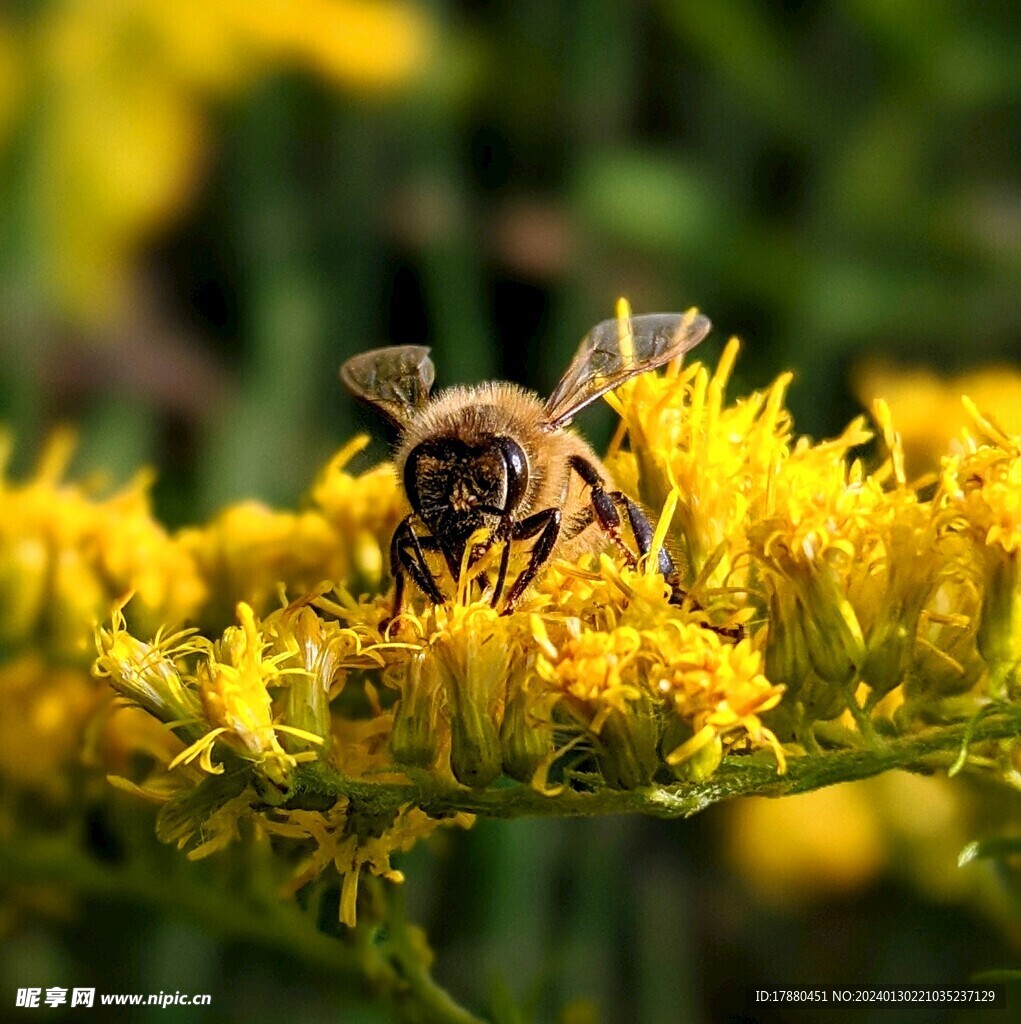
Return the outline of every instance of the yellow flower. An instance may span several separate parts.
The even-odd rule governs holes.
[[[101,627],[96,630],[96,644],[99,653],[94,665],[94,674],[101,678],[107,678],[116,692],[164,723],[190,724],[200,716],[200,704],[193,690],[182,673],[181,662],[199,648],[200,641],[191,630],[169,635],[159,632],[151,643],[138,640],[127,631],[122,607],[116,606],[110,628]]]
[[[383,464],[356,476],[348,472],[348,464],[369,444],[368,436],[360,435],[343,447],[328,463],[311,492],[312,501],[343,543],[338,548],[324,578],[342,581],[354,593],[378,591],[384,583],[390,539],[406,511],[404,498],[391,465]]]
[[[87,665],[95,621],[105,617],[114,601],[133,591],[138,596],[131,606],[132,621],[145,631],[156,628],[159,623],[179,621],[193,613],[206,594],[190,558],[152,517],[148,495],[149,475],[141,474],[122,491],[106,499],[95,499],[83,486],[62,481],[74,444],[70,434],[55,434],[43,456],[35,475],[24,483],[13,483],[0,475],[0,641],[13,647],[37,645],[59,660]],[[10,445],[4,443],[0,471]]]
[[[193,558],[213,599],[202,615],[203,624],[211,628],[220,628],[231,619],[236,603],[243,600],[262,615],[277,605],[281,586],[289,593],[298,594],[310,591],[328,577],[329,566],[335,561],[339,540],[329,523],[316,511],[297,513],[274,510],[260,502],[247,501],[229,507],[220,513],[206,526],[182,530],[178,536],[179,544]]]
[[[892,771],[876,778],[777,799],[749,798],[730,802],[727,810],[725,853],[734,870],[746,880],[760,899],[783,909],[818,900],[832,900],[834,895],[847,897],[871,887],[891,866],[920,890],[943,901],[963,894],[970,884],[967,873],[957,869],[957,857],[975,827],[966,791],[944,778]]]
[[[340,906],[340,919],[346,926],[355,926],[358,885],[361,870],[367,866],[372,873],[398,883],[403,882],[404,875],[391,867],[390,858],[394,853],[408,850],[421,838],[428,836],[441,826],[468,828],[474,822],[473,816],[463,813],[441,820],[429,817],[424,811],[411,805],[402,806],[383,820],[359,815],[346,800],[340,800],[326,813],[295,810],[278,812],[279,820],[269,820],[265,825],[270,834],[297,840],[309,837],[317,845],[296,873],[289,887],[294,892],[319,875],[331,864],[343,878]]]
[[[786,759],[782,748],[771,730],[763,726],[760,716],[778,706],[785,686],[770,684],[762,672],[762,656],[747,639],[733,645],[721,642],[717,634],[700,629],[685,638],[683,651],[678,650],[660,672],[654,684],[661,694],[673,701],[675,713],[693,731],[693,737],[667,754],[668,763],[681,766],[711,742],[722,751],[748,739],[755,746],[770,745],[782,772],[786,769]]]
[[[383,582],[390,539],[403,513],[401,493],[390,465],[375,468],[356,476],[346,471],[351,459],[369,443],[363,434],[347,444],[329,461],[309,495],[315,507],[298,513],[273,509],[259,501],[244,501],[223,510],[208,525],[183,529],[177,538],[181,547],[193,557],[213,599],[201,617],[206,628],[221,628],[231,619],[236,602],[243,601],[264,615],[279,603],[280,592],[296,596],[315,590],[324,581],[340,582],[353,593],[378,592]]]
[[[780,800],[754,797],[735,802],[729,813],[726,852],[731,865],[750,883],[759,897],[772,904],[785,907],[821,897],[861,890],[876,878],[890,858],[889,841],[867,789],[859,784],[828,787],[814,792],[790,796]]]
[[[942,495],[949,531],[963,533],[972,540],[973,571],[981,581],[983,597],[977,636],[979,651],[994,672],[994,692],[1001,694],[1004,687],[1015,683],[1021,663],[1021,435],[1011,437],[968,402],[967,407],[980,436],[964,435],[964,452],[943,460]]]
[[[23,79],[24,71],[23,67],[22,40],[4,15],[0,14],[0,147],[4,146],[19,109],[24,86]]]
[[[988,413],[1010,433],[1021,433],[1021,372],[1013,366],[983,367],[946,380],[929,369],[896,366],[886,363],[871,363],[861,368],[854,378],[855,389],[862,403],[870,407],[876,398],[882,397],[893,410],[903,442],[909,475],[916,476],[937,470],[942,458],[971,421],[961,401],[961,395],[968,395],[977,407]]]
[[[717,586],[743,583],[743,577],[734,560],[743,547],[743,538],[752,506],[765,492],[778,462],[787,456],[792,421],[782,402],[792,375],[782,375],[768,390],[727,406],[724,393],[739,349],[736,340],[730,341],[713,376],[698,362],[677,373],[645,374],[633,379],[617,392],[611,403],[620,413],[627,430],[640,498],[653,510],[663,509],[672,491],[677,493],[677,504],[670,535],[677,552],[683,554],[691,583],[716,556],[710,579]],[[617,471],[628,475],[627,460],[617,459]]]
[[[856,711],[853,691],[859,680],[869,685],[871,704],[902,682],[912,665],[921,614],[941,577],[937,522],[933,506],[924,502],[905,484],[900,444],[884,405],[875,410],[889,449],[889,459],[875,473],[867,474],[860,462],[849,462],[851,450],[870,439],[859,420],[834,441],[812,446],[802,440],[780,465],[748,532],[751,551],[763,567],[771,614],[766,654],[771,666],[787,671],[791,692],[809,718],[834,717],[847,702]]]
[[[198,0],[102,2],[91,0],[55,0],[30,17],[20,35],[0,34],[0,85],[22,69],[12,89],[0,88],[0,98],[27,92],[37,116],[31,133],[38,180],[45,183],[33,196],[39,208],[31,212],[41,227],[42,263],[71,313],[98,319],[115,313],[129,297],[132,263],[139,249],[186,207],[203,169],[209,129],[207,107],[274,72],[297,68],[341,87],[376,92],[404,84],[422,68],[431,46],[432,25],[426,11],[409,0]],[[16,45],[23,52],[5,60],[4,53]]]
[[[38,653],[28,652],[0,666],[0,776],[17,787],[59,801],[67,800],[71,792],[71,770],[80,763],[83,752],[85,725],[107,698],[107,694],[80,669],[52,667]]]
[[[531,631],[538,649],[535,671],[550,693],[561,696],[559,706],[595,739],[597,760],[608,783],[625,788],[650,783],[664,761],[674,766],[686,763],[703,748],[719,751],[746,740],[773,748],[782,767],[784,755],[772,733],[762,725],[758,715],[776,706],[784,687],[771,685],[762,673],[761,656],[747,640],[735,645],[724,642],[718,633],[681,618],[660,578],[626,569],[618,573],[604,557],[601,573],[617,594],[591,603],[596,623],[552,613],[531,615]],[[708,776],[715,767],[704,752],[694,771]]]
[[[297,762],[316,755],[307,753],[289,754],[280,743],[276,732],[287,731],[313,743],[323,743],[322,737],[275,721],[270,689],[283,686],[285,673],[306,673],[306,669],[295,666],[284,668],[283,664],[296,661],[291,650],[267,657],[268,640],[261,631],[250,606],[242,603],[237,608],[240,627],[229,627],[218,642],[206,645],[196,670],[198,690],[211,730],[179,756],[178,763],[185,763],[200,754],[202,767],[208,772],[219,773],[224,768],[212,764],[210,754],[213,741],[218,740],[257,764],[262,775],[281,789],[288,788],[291,770]]]
[[[506,700],[506,682],[518,655],[515,632],[519,619],[500,615],[487,604],[457,600],[447,607],[429,607],[420,618],[412,616],[420,640],[408,645],[410,657],[401,658],[387,673],[388,684],[398,687],[403,695],[395,715],[393,743],[396,757],[405,765],[434,765],[449,745],[450,770],[458,782],[482,788],[500,776],[503,761],[500,732]]]
[[[361,660],[364,665],[377,666],[384,662],[377,650],[379,636],[374,630],[341,627],[337,621],[325,619],[308,604],[300,601],[269,616],[262,624],[262,632],[269,642],[269,649],[281,662],[298,668],[287,679],[282,720],[290,731],[284,735],[283,744],[290,753],[312,750],[318,758],[329,754],[333,723],[330,712],[330,702],[341,694],[349,670]]]

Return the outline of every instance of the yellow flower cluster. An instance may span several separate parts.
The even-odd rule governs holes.
[[[403,84],[423,66],[430,50],[433,26],[426,11],[409,0],[199,0],[104,2],[89,0],[54,0],[42,5],[27,5],[22,13],[0,11],[0,147],[12,136],[19,114],[33,114],[28,163],[43,186],[33,191],[31,217],[39,226],[38,246],[56,298],[78,316],[103,317],[117,311],[128,293],[132,259],[138,248],[180,211],[195,188],[204,161],[209,129],[205,109],[274,72],[299,69],[339,87],[374,93]]]
[[[376,592],[386,586],[384,553],[401,515],[401,497],[393,471],[387,464],[353,476],[348,470],[349,462],[368,445],[368,438],[361,435],[342,448],[327,465],[311,490],[310,507],[300,512],[277,510],[255,501],[242,502],[224,509],[207,525],[182,530],[178,538],[183,549],[194,559],[209,590],[210,600],[201,613],[201,624],[208,630],[221,629],[233,619],[236,604],[243,600],[261,614],[278,606],[281,589],[290,594],[306,593],[325,581],[339,581],[355,593]]]
[[[86,723],[110,701],[111,691],[91,678],[95,624],[133,598],[118,616],[116,657],[125,665],[144,660],[146,652],[125,629],[125,614],[134,633],[150,637],[165,624],[200,623],[213,635],[234,619],[236,603],[245,599],[259,612],[275,607],[280,586],[299,594],[327,579],[344,579],[361,591],[378,591],[384,583],[383,552],[399,516],[400,499],[392,472],[383,466],[354,477],[345,467],[368,441],[358,437],[333,458],[313,488],[310,508],[298,514],[247,503],[226,509],[209,524],[171,534],[153,517],[146,473],[105,497],[99,483],[75,483],[65,480],[75,441],[69,432],[53,435],[33,474],[26,481],[10,480],[5,471],[11,447],[9,438],[0,439],[0,719],[0,775],[33,790],[60,796],[68,792],[68,774],[86,752]],[[137,720],[120,714],[91,737],[103,750],[88,756],[119,762],[135,740],[144,747],[152,736]],[[223,638],[225,672],[235,671],[241,686],[248,651],[238,630]],[[199,708],[177,704],[171,721],[199,713]],[[228,707],[210,704],[207,713],[227,715]],[[162,707],[135,700],[158,717]],[[166,683],[165,679],[151,686],[153,697]],[[162,634],[156,646],[161,649],[169,642]]]
[[[737,340],[730,340],[713,375],[699,362],[681,371],[671,366],[665,374],[646,374],[632,380],[610,398],[630,441],[630,452],[615,451],[608,460],[624,486],[633,480],[633,488],[651,509],[663,509],[672,493],[677,504],[670,531],[673,549],[684,558],[690,582],[741,586],[746,580],[747,561],[742,568],[745,534],[757,504],[767,492],[778,466],[788,457],[791,434],[791,416],[782,403],[792,375],[784,374],[766,391],[727,406],[724,393],[738,352]]]
[[[55,662],[87,667],[91,663],[93,622],[108,616],[113,603],[131,590],[137,595],[131,609],[134,623],[142,632],[155,630],[160,624],[192,617],[205,599],[206,588],[191,558],[152,516],[148,494],[149,479],[144,473],[111,497],[96,498],[95,489],[63,480],[75,441],[69,433],[59,433],[52,438],[33,476],[25,482],[9,481],[5,472],[11,448],[9,438],[0,440],[0,560],[0,644],[5,649],[42,651]]]
[[[67,482],[65,478],[75,439],[66,432],[53,436],[33,474],[26,481],[11,480],[6,471],[11,445],[9,437],[0,441],[0,779],[63,804],[87,746],[87,724],[109,701],[109,689],[96,684],[88,672],[94,658],[94,623],[109,616],[111,606],[132,591],[132,627],[147,634],[164,622],[193,617],[208,592],[192,559],[151,515],[147,476],[143,474],[109,497],[98,497],[98,487]],[[115,737],[99,730],[95,739],[116,744]]]
[[[910,473],[917,476],[938,470],[942,458],[971,421],[961,399],[962,395],[968,396],[985,415],[991,415],[1010,433],[1021,433],[1021,370],[1008,364],[988,366],[949,378],[942,378],[930,370],[896,365],[883,361],[873,361],[861,367],[855,375],[854,386],[860,401],[868,409],[878,397],[884,399],[893,411],[903,442],[905,457]]]
[[[174,684],[160,717],[177,731],[183,748],[154,780],[168,794],[165,774],[183,772],[164,833],[203,855],[231,840],[242,817],[253,817],[267,833],[305,850],[294,884],[302,884],[331,862],[346,877],[342,914],[350,922],[360,867],[394,878],[388,855],[438,825],[407,794],[486,788],[503,776],[530,784],[553,799],[565,789],[634,788],[675,780],[702,782],[731,754],[766,750],[782,773],[789,757],[835,743],[872,744],[889,734],[970,715],[1012,688],[1021,658],[1017,564],[1020,462],[1018,442],[973,413],[980,435],[946,460],[940,486],[908,484],[901,442],[884,402],[873,408],[882,441],[870,472],[862,454],[874,439],[861,418],[830,442],[795,441],[783,401],[788,374],[764,392],[729,404],[724,393],[737,351],[732,341],[713,374],[700,365],[637,377],[611,397],[623,423],[608,461],[624,486],[661,514],[652,547],[667,544],[683,564],[690,595],[681,607],[649,557],[635,569],[606,554],[552,565],[510,616],[488,607],[482,564],[463,574],[453,601],[436,607],[421,598],[391,623],[387,596],[351,596],[380,588],[387,537],[401,515],[401,498],[388,468],[353,477],[344,469],[362,441],[340,452],[313,491],[313,508],[300,516],[235,508],[224,515],[249,518],[247,532],[214,526],[181,537],[211,587],[233,601],[256,600],[262,619],[244,602],[221,640],[181,636]],[[322,811],[305,806],[303,793],[322,773],[400,794],[399,803],[372,804],[360,788]],[[152,701],[114,654],[130,642],[117,624],[101,634],[99,665],[120,692],[152,712]],[[248,766],[244,788],[214,789],[226,764]],[[268,611],[278,581],[295,603]],[[218,799],[195,800],[194,787],[211,786]],[[151,659],[144,644],[134,659]]]
[[[465,826],[472,822],[468,814],[435,820],[411,803],[368,814],[347,797],[331,802],[325,812],[294,805],[296,766],[321,760],[346,775],[382,783],[403,781],[387,749],[392,717],[373,700],[354,713],[338,715],[330,704],[342,697],[349,674],[381,668],[392,646],[368,628],[345,628],[299,601],[259,621],[248,604],[238,605],[239,626],[229,627],[217,642],[188,631],[144,643],[127,634],[122,613],[116,612],[111,629],[99,629],[96,674],[108,678],[116,693],[164,722],[187,743],[171,760],[157,759],[153,774],[140,785],[128,779],[115,779],[120,786],[165,803],[158,829],[163,838],[188,848],[193,859],[210,855],[238,838],[241,820],[254,820],[263,833],[307,847],[295,871],[293,887],[298,889],[332,863],[344,877],[340,916],[354,925],[358,876],[363,866],[392,880],[401,880],[388,858],[443,824]]]
[[[62,765],[81,734],[61,721],[59,710],[80,722],[102,702],[77,673],[71,684],[54,665],[81,663],[82,634],[99,619],[97,673],[135,711],[107,714],[105,765],[121,786],[162,803],[156,831],[198,858],[250,833],[292,851],[296,887],[332,864],[344,877],[342,916],[352,922],[361,869],[395,879],[389,856],[444,824],[467,825],[471,818],[431,809],[514,780],[547,796],[702,783],[725,764],[767,763],[780,774],[792,759],[838,746],[865,747],[936,723],[965,722],[993,702],[1016,697],[1021,651],[1021,591],[1019,587],[1021,443],[971,409],[974,428],[944,462],[941,479],[908,483],[900,440],[884,402],[874,407],[878,441],[859,419],[832,441],[795,440],[783,401],[787,375],[762,393],[729,403],[724,392],[737,350],[732,342],[714,374],[699,365],[638,377],[613,396],[623,424],[609,461],[622,484],[659,516],[652,549],[667,545],[684,568],[685,598],[655,572],[655,556],[630,567],[612,552],[551,564],[509,616],[490,608],[486,559],[462,574],[453,600],[435,607],[420,595],[392,622],[386,559],[390,535],[406,508],[390,466],[350,473],[365,439],[353,441],[330,462],[298,514],[248,504],[226,510],[209,524],[169,534],[149,514],[143,479],[109,499],[61,482],[68,442],[59,438],[29,482],[0,485],[0,625],[7,658],[0,670],[0,694],[29,704],[39,743]],[[15,779],[18,748],[8,744],[0,770]],[[139,727],[139,707],[161,732]]]

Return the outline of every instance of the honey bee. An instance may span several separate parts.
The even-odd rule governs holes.
[[[600,322],[585,337],[564,376],[545,402],[536,394],[510,383],[496,382],[454,387],[430,397],[435,374],[428,348],[410,345],[381,348],[352,357],[339,369],[342,382],[356,396],[378,409],[400,432],[395,461],[411,510],[395,530],[389,552],[394,585],[393,618],[403,611],[407,578],[435,604],[444,603],[444,594],[427,558],[427,552],[440,555],[456,585],[464,567],[473,568],[494,544],[503,544],[490,604],[497,608],[506,589],[502,612],[512,611],[552,557],[574,558],[613,543],[631,566],[650,552],[654,531],[646,514],[634,500],[611,486],[608,472],[585,440],[566,429],[577,413],[606,392],[691,350],[709,334],[710,320],[692,311],[686,314],[654,314]],[[664,547],[658,553],[658,568],[678,593],[676,569]],[[524,566],[507,586],[512,545],[528,555]],[[622,515],[629,524],[637,552],[625,540]],[[466,553],[472,537],[487,537]],[[479,576],[484,588],[491,584],[483,573]]]

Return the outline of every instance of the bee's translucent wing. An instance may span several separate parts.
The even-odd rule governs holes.
[[[710,321],[695,310],[682,314],[672,313],[642,315],[621,320],[613,319],[600,322],[586,335],[569,367],[545,405],[545,414],[550,425],[556,427],[566,425],[578,411],[605,393],[617,387],[632,377],[660,366],[693,348],[705,338],[711,327]]]
[[[365,352],[346,361],[340,368],[340,377],[343,383],[353,394],[377,408],[395,425],[402,426],[407,423],[411,411],[426,404],[435,376],[435,368],[429,356],[430,349],[422,346],[392,346]]]

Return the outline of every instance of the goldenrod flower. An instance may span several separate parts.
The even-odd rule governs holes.
[[[84,724],[109,697],[81,669],[49,666],[38,652],[27,652],[0,666],[0,777],[20,789],[58,801],[66,800],[70,791],[69,769],[80,763],[84,744]]]
[[[33,478],[16,484],[0,476],[0,642],[15,648],[33,645],[46,650],[57,660],[88,665],[95,621],[106,617],[113,602],[131,592],[137,596],[131,607],[131,618],[141,631],[153,630],[163,622],[175,623],[193,614],[206,595],[191,558],[152,517],[148,493],[150,477],[142,473],[125,488],[107,499],[95,498],[86,488],[63,480],[74,442],[71,434],[59,433],[52,438]],[[8,439],[0,439],[2,472],[10,446]]]
[[[296,810],[276,812],[280,818],[266,822],[266,829],[272,834],[293,840],[312,839],[316,847],[296,872],[290,888],[295,891],[319,875],[330,864],[343,878],[340,906],[340,920],[349,927],[355,924],[359,876],[364,867],[393,882],[403,882],[404,874],[391,868],[390,857],[396,852],[404,851],[442,826],[470,827],[474,819],[471,815],[461,814],[442,820],[431,818],[420,809],[409,805],[401,807],[381,822],[360,816],[347,800],[340,800],[326,813]]]
[[[628,455],[620,455],[613,464],[616,472],[634,476],[639,495],[652,510],[662,510],[673,491],[678,497],[670,537],[678,553],[683,555],[692,582],[714,556],[719,557],[709,579],[716,586],[743,584],[743,575],[735,576],[735,558],[741,551],[750,510],[766,491],[777,463],[786,457],[791,435],[791,419],[782,401],[792,376],[784,373],[768,390],[727,406],[726,388],[739,349],[736,340],[730,341],[713,375],[697,362],[677,373],[639,375],[620,389],[610,403],[620,412],[629,438],[634,470],[627,468]]]
[[[902,439],[909,475],[917,476],[938,470],[941,460],[971,421],[961,401],[961,395],[968,395],[977,408],[992,416],[1009,433],[1021,433],[1021,371],[1009,365],[983,367],[951,378],[942,378],[930,369],[896,366],[883,362],[874,362],[864,366],[856,373],[854,381],[856,393],[865,406],[871,408],[876,398],[883,398],[893,411]]]
[[[97,629],[97,645],[99,653],[94,668],[95,675],[107,678],[117,693],[164,723],[186,724],[196,720],[200,712],[199,699],[183,677],[180,661],[197,650],[198,640],[188,631],[170,635],[158,634],[151,643],[140,641],[127,632],[122,608],[118,606],[114,611],[111,627]]]
[[[905,681],[913,666],[923,612],[948,570],[935,505],[921,500],[905,480],[902,447],[884,403],[874,410],[888,449],[887,460],[871,475],[850,454],[871,437],[857,420],[836,440],[813,446],[801,441],[780,465],[748,531],[751,551],[762,566],[771,611],[766,658],[771,670],[787,671],[793,704],[788,710],[797,730],[799,715],[810,721],[836,716],[846,706],[859,715],[858,683],[868,686],[867,708]]]
[[[232,618],[235,605],[242,600],[262,615],[276,607],[281,584],[290,592],[300,593],[312,589],[326,578],[323,573],[333,559],[338,543],[337,536],[325,519],[315,511],[296,513],[275,510],[260,502],[246,501],[229,507],[217,515],[207,526],[183,529],[178,536],[181,547],[191,555],[209,589],[212,600],[201,616],[208,627],[220,628]]]
[[[757,715],[776,706],[784,687],[771,685],[762,673],[762,657],[746,640],[735,646],[724,642],[718,633],[679,618],[660,577],[628,570],[617,573],[604,559],[603,570],[617,596],[592,603],[595,626],[575,617],[531,615],[531,630],[538,648],[536,671],[549,690],[562,696],[562,709],[585,728],[596,741],[598,759],[608,782],[625,788],[650,783],[665,759],[674,766],[685,762],[706,745],[721,750],[745,739],[772,745],[782,765],[784,756],[771,732],[763,726]],[[703,759],[701,763],[707,774],[713,769]]]
[[[974,569],[982,583],[982,604],[977,637],[979,650],[994,672],[997,692],[1016,681],[1021,659],[1021,435],[1012,437],[979,413],[973,404],[967,403],[979,435],[965,434],[964,452],[945,459],[942,476],[942,489],[949,530],[965,532],[973,542]]]
[[[309,752],[290,754],[282,747],[276,732],[288,732],[314,744],[325,742],[322,736],[274,720],[271,689],[283,687],[286,674],[310,673],[308,669],[294,665],[284,668],[284,664],[297,660],[290,649],[275,655],[266,655],[270,641],[262,632],[250,606],[242,603],[237,607],[240,626],[227,628],[220,641],[206,646],[196,669],[197,687],[211,731],[179,757],[182,763],[200,755],[205,771],[220,772],[222,767],[211,763],[210,753],[213,741],[219,740],[256,764],[261,775],[282,789],[288,788],[291,770],[297,762],[316,756]]]
[[[449,747],[450,769],[457,781],[473,786],[486,786],[502,773],[501,725],[506,701],[506,682],[517,656],[517,620],[500,615],[487,604],[458,600],[448,607],[431,607],[414,620],[418,643],[409,643],[410,657],[399,658],[386,674],[387,683],[400,689],[403,696],[395,715],[393,743],[396,757],[406,765],[435,765],[437,756]]]
[[[387,552],[393,532],[406,511],[404,498],[391,465],[383,464],[356,475],[349,472],[348,465],[369,443],[367,435],[360,435],[341,449],[329,462],[312,488],[311,500],[342,541],[337,547],[326,578],[344,582],[348,589],[355,593],[380,591],[388,568]]]
[[[385,556],[393,531],[403,514],[400,493],[391,466],[378,467],[356,476],[347,471],[351,459],[366,446],[368,439],[361,435],[340,450],[324,469],[309,495],[314,507],[299,513],[277,510],[257,501],[246,501],[227,507],[207,525],[182,529],[176,540],[192,556],[213,598],[201,617],[206,626],[220,629],[232,616],[235,605],[242,600],[260,614],[267,614],[277,605],[281,587],[288,594],[308,593],[325,580],[339,581],[355,593],[379,591],[386,567]]]

